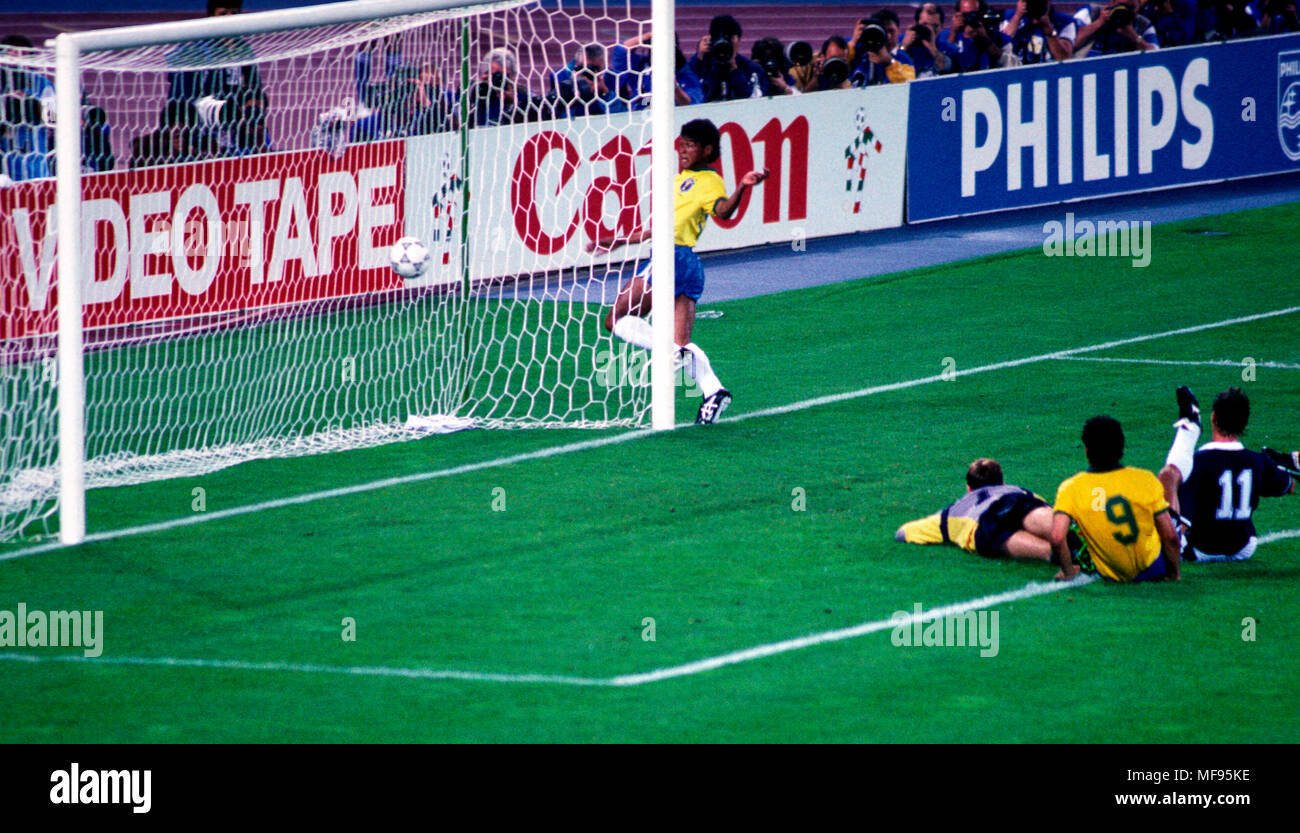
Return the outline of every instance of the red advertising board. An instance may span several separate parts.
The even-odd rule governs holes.
[[[397,288],[402,281],[388,266],[387,248],[401,235],[404,224],[404,142],[394,141],[350,147],[338,158],[319,150],[264,155],[86,176],[83,180],[82,222],[84,327],[110,327],[268,308]],[[54,181],[44,179],[0,190],[0,338],[13,338],[55,331],[56,287]]]

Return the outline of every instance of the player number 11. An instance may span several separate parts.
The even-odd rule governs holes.
[[[1240,497],[1235,513],[1232,506],[1232,490],[1233,472],[1225,469],[1219,479],[1219,483],[1221,487],[1221,499],[1220,504],[1216,511],[1216,519],[1248,520],[1251,515],[1250,503],[1252,488],[1252,472],[1249,468],[1237,474],[1236,480],[1240,488]]]

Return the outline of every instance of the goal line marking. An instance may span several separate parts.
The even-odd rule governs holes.
[[[501,467],[518,463],[625,443],[660,434],[647,428],[620,434],[557,446],[495,459],[277,499],[137,526],[88,534],[82,543],[93,543],[175,529],[245,515]],[[728,423],[784,414],[992,371],[1008,369],[1126,345],[1242,324],[1300,312],[1300,305],[1260,313],[1025,357],[908,380],[797,401],[789,404],[741,413],[722,421]],[[63,543],[53,541],[1,554],[0,562],[67,548]],[[691,424],[681,423],[678,430]]]

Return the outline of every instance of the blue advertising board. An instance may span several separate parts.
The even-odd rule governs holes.
[[[908,139],[908,221],[923,220],[1300,169],[1300,35],[1293,34],[942,77],[911,82]]]

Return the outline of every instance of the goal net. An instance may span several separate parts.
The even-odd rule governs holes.
[[[581,2],[423,3],[423,12],[312,26],[321,10],[357,5],[404,10],[419,0],[299,9],[291,30],[274,14],[238,16],[243,20],[277,19],[275,30],[226,34],[222,16],[201,22],[181,41],[141,26],[145,43],[131,43],[129,31],[79,50],[80,112],[55,107],[55,48],[0,48],[0,304],[0,466],[0,540],[42,538],[58,528],[59,422],[59,297],[56,131],[81,137],[78,269],[81,300],[85,489],[199,474],[253,459],[361,448],[462,428],[641,426],[649,421],[649,361],[610,339],[601,316],[649,243],[613,254],[589,254],[587,244],[601,234],[633,232],[648,222],[651,127],[645,52],[632,40],[647,33],[651,6]],[[404,280],[389,267],[389,247],[410,235],[430,253],[418,279]]]

